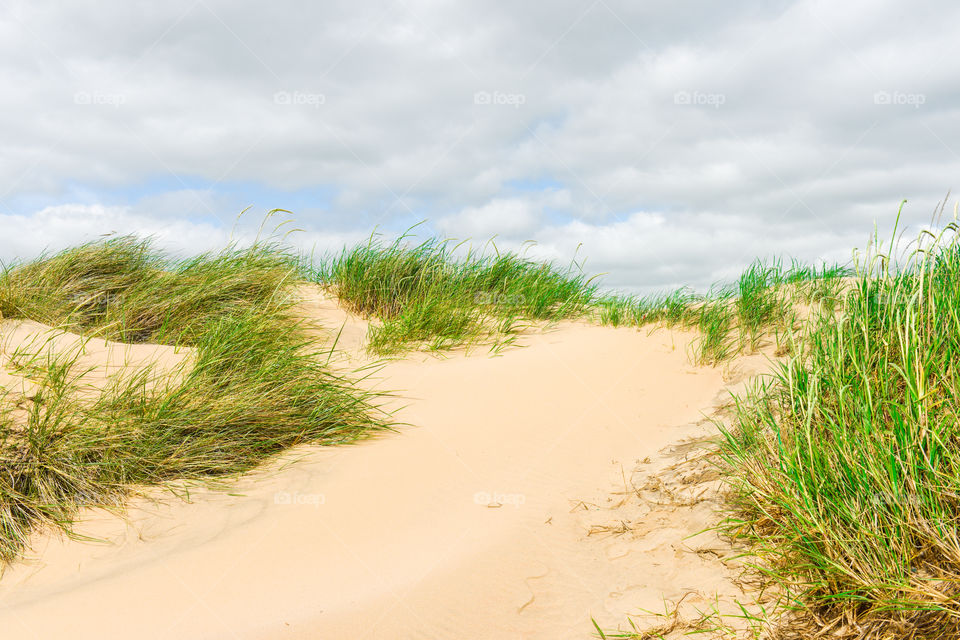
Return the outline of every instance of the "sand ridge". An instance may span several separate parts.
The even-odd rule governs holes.
[[[671,445],[711,433],[702,416],[722,404],[729,381],[722,368],[692,367],[688,354],[693,333],[618,329],[566,321],[546,331],[524,335],[521,344],[492,357],[483,349],[439,357],[421,352],[387,362],[362,384],[398,391],[388,407],[406,427],[355,445],[340,447],[300,447],[273,464],[245,476],[227,493],[194,487],[189,504],[176,499],[134,500],[124,520],[103,512],[88,512],[77,531],[104,539],[99,545],[38,534],[31,561],[12,566],[0,582],[0,625],[45,637],[97,638],[118,636],[132,629],[154,638],[584,638],[593,632],[592,618],[608,630],[625,624],[627,615],[663,607],[664,598],[706,603],[718,592],[730,593],[732,570],[701,550],[716,541],[691,542],[685,538],[713,523],[710,506],[674,514],[618,498],[632,491],[636,468],[666,460]],[[346,370],[372,364],[362,350],[367,326],[318,289],[303,288],[300,312],[340,337],[338,365]],[[624,517],[650,529],[641,535],[617,535],[603,526]]]

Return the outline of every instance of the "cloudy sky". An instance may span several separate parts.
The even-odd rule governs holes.
[[[557,0],[541,3],[460,0],[230,2],[226,0],[8,2],[0,10],[0,260],[24,258],[110,233],[141,233],[182,254],[216,248],[233,239],[248,240],[267,209],[289,208],[300,231],[288,237],[303,250],[327,251],[359,241],[376,227],[389,236],[425,219],[419,231],[482,241],[495,235],[501,247],[536,241],[534,255],[567,263],[577,253],[613,287],[647,290],[682,284],[702,286],[731,276],[754,257],[778,255],[845,261],[874,229],[888,230],[904,197],[906,221],[922,225],[949,189],[960,187],[960,4],[946,1],[717,1]]]

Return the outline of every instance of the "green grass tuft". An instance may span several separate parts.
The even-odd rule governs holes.
[[[680,288],[666,295],[638,296],[606,295],[594,301],[600,323],[615,326],[636,326],[655,325],[699,330],[699,335],[695,348],[694,360],[702,364],[716,364],[740,354],[755,351],[772,340],[779,345],[799,324],[799,306],[817,304],[833,309],[840,297],[843,279],[848,275],[848,269],[840,266],[813,267],[794,261],[789,269],[784,269],[779,261],[768,263],[756,261],[745,270],[733,286],[716,287],[704,295],[699,295],[688,288]]]
[[[386,246],[372,236],[368,243],[324,260],[316,270],[316,281],[334,290],[341,301],[357,313],[378,318],[382,324],[371,326],[370,347],[375,353],[390,354],[424,344],[437,350],[489,340],[496,341],[512,331],[517,320],[551,321],[582,316],[594,299],[595,288],[578,268],[563,269],[530,260],[514,253],[481,255],[471,252],[460,258],[449,241],[430,239],[418,245],[410,245],[405,236]]]

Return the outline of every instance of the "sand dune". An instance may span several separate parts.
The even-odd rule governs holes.
[[[683,454],[677,443],[706,436],[712,429],[700,420],[723,401],[730,378],[722,369],[692,367],[687,352],[692,334],[664,331],[648,333],[566,322],[548,331],[532,332],[494,358],[483,349],[440,357],[420,353],[386,363],[363,383],[397,392],[389,407],[406,427],[350,447],[299,447],[271,466],[241,478],[228,492],[192,487],[190,504],[158,491],[131,503],[125,520],[103,511],[86,513],[76,532],[104,540],[98,544],[38,534],[29,560],[11,567],[0,581],[0,625],[20,637],[57,638],[153,637],[170,638],[585,638],[593,632],[592,618],[605,628],[615,628],[643,609],[663,610],[664,599],[705,606],[716,593],[735,596],[731,569],[702,549],[721,545],[713,535],[685,539],[714,521],[709,502],[682,509],[630,499],[634,489]],[[305,289],[301,311],[320,324],[325,337],[340,332],[338,365],[346,370],[371,364],[363,353],[364,321],[350,316],[320,292]],[[3,331],[7,337],[30,334],[33,327],[25,324]],[[617,536],[617,521],[630,523],[630,531]],[[753,372],[760,364],[740,362]]]
[[[176,384],[188,372],[193,356],[192,349],[149,344],[128,344],[81,336],[30,320],[0,320],[0,385],[12,392],[29,396],[36,392],[36,385],[24,371],[33,359],[47,360],[54,359],[72,363],[71,370],[79,392],[87,395],[97,393],[112,382],[121,382],[138,375],[145,375],[149,387],[161,381]]]

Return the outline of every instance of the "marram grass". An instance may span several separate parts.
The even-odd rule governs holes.
[[[479,254],[468,251],[465,257],[458,257],[450,241],[430,239],[417,245],[408,244],[406,236],[386,245],[372,235],[369,242],[322,261],[315,273],[316,280],[331,289],[354,312],[379,319],[380,323],[371,328],[370,349],[377,354],[394,354],[418,345],[441,349],[480,342],[495,342],[508,338],[520,320],[547,321],[581,317],[588,311],[596,294],[596,286],[575,266],[565,269],[533,261],[514,253]]]
[[[751,264],[734,286],[716,288],[704,296],[684,287],[668,294],[643,297],[601,294],[595,277],[587,277],[575,262],[565,268],[534,261],[515,253],[468,251],[461,256],[450,240],[430,239],[414,245],[406,235],[387,245],[373,235],[367,243],[324,258],[314,270],[313,279],[333,292],[350,310],[378,321],[370,328],[369,347],[374,354],[385,355],[422,347],[438,350],[479,343],[498,344],[512,340],[517,329],[530,322],[546,323],[572,319],[590,319],[614,326],[658,326],[696,328],[703,334],[696,348],[696,361],[715,364],[742,352],[756,349],[779,332],[789,332],[797,323],[796,306],[839,296],[838,282],[847,274],[843,267],[810,267],[796,262],[786,269],[779,262]]]
[[[770,342],[781,348],[788,348],[790,336],[801,328],[805,319],[800,310],[811,305],[833,309],[840,297],[842,280],[850,274],[846,268],[839,266],[812,267],[794,261],[789,268],[777,260],[769,262],[754,261],[732,285],[716,287],[702,296],[687,288],[680,288],[670,293],[643,297],[610,295],[599,298],[595,301],[601,323],[617,326],[660,326],[696,329],[699,333],[694,349],[694,359],[701,364],[716,364],[740,354],[754,351]]]
[[[5,319],[28,318],[78,333],[129,342],[151,342],[192,347],[197,357],[183,379],[148,388],[142,376],[112,384],[92,402],[79,400],[75,388],[83,383],[83,374],[71,359],[18,355],[12,359],[18,373],[39,385],[25,418],[16,415],[9,396],[0,400],[0,561],[16,559],[36,526],[68,527],[81,506],[113,505],[132,487],[179,479],[205,479],[245,471],[278,452],[301,443],[344,444],[383,426],[369,395],[325,367],[323,348],[310,340],[290,312],[290,286],[300,281],[296,261],[277,247],[261,244],[245,250],[230,250],[185,261],[166,260],[144,242],[122,238],[82,246],[30,263],[7,268],[0,276],[0,311]]]
[[[909,254],[895,264],[891,250],[875,245],[871,253],[858,259],[857,272],[836,313],[828,313],[812,325],[802,341],[806,347],[776,371],[775,379],[739,403],[738,415],[722,449],[736,511],[727,525],[728,532],[750,543],[768,577],[777,582],[799,609],[781,631],[782,637],[800,638],[824,628],[833,628],[832,638],[960,638],[960,285],[960,247],[954,222],[935,235],[925,232]]]

